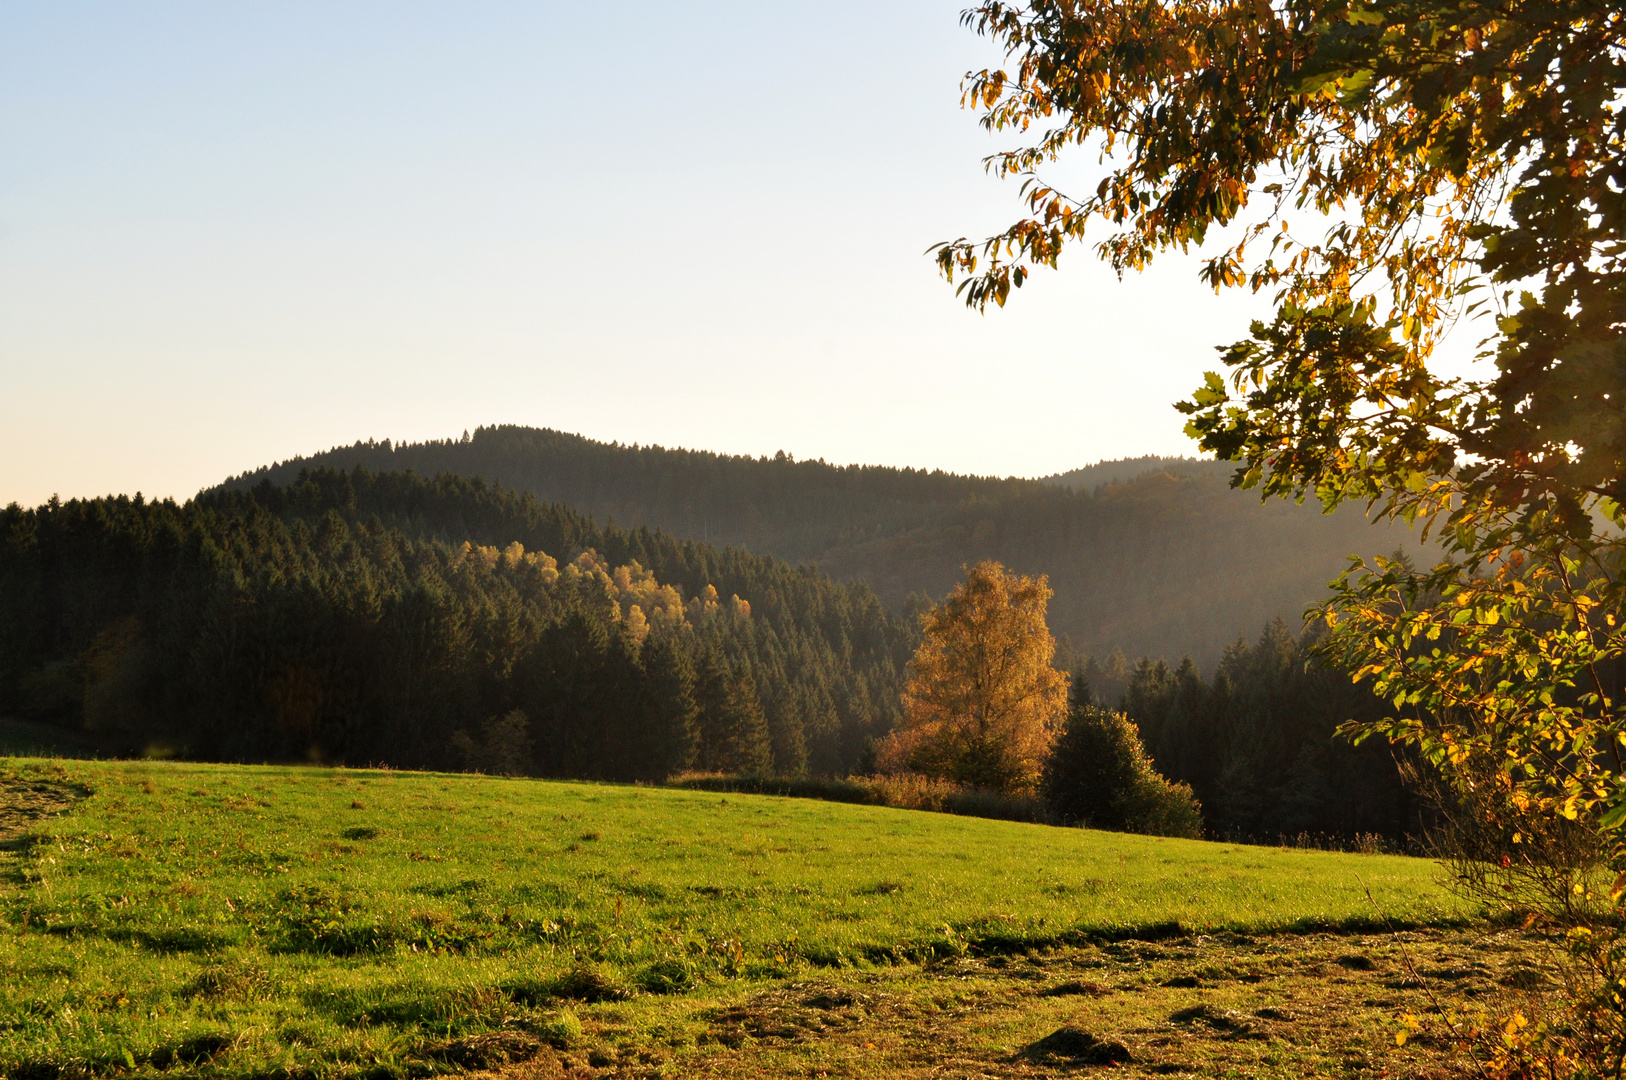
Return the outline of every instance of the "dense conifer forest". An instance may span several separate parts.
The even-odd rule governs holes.
[[[115,752],[168,751],[212,760],[314,760],[426,767],[469,766],[545,775],[657,780],[684,768],[839,774],[860,768],[873,738],[891,728],[912,635],[862,585],[842,585],[771,558],[684,541],[651,530],[598,527],[575,511],[472,479],[368,472],[311,471],[289,485],[216,492],[182,505],[119,497],[0,510],[0,712],[90,728]]]
[[[407,445],[367,442],[245,473],[224,486],[240,490],[265,480],[287,484],[309,465],[478,475],[606,519],[813,565],[840,581],[864,581],[893,612],[913,611],[923,597],[940,598],[961,578],[963,565],[991,557],[1022,573],[1045,573],[1055,591],[1049,625],[1085,653],[1191,657],[1205,668],[1218,662],[1225,643],[1280,616],[1296,625],[1305,606],[1318,599],[1352,553],[1386,553],[1411,542],[1410,534],[1390,526],[1373,527],[1355,507],[1331,514],[1229,488],[1229,466],[1161,457],[1106,463],[1039,481],[962,476],[941,472],[741,456],[604,443],[545,429],[498,425],[452,440]]]
[[[1345,720],[1371,721],[1394,711],[1346,673],[1317,663],[1310,653],[1317,629],[1295,635],[1282,620],[1273,620],[1252,640],[1239,637],[1228,647],[1207,678],[1189,657],[1175,662],[1145,657],[1131,665],[1119,652],[1105,658],[1064,656],[1061,662],[1077,671],[1097,701],[1132,717],[1159,771],[1172,780],[1189,784],[1202,804],[1206,830],[1215,837],[1267,841],[1300,836],[1350,838],[1370,833],[1397,842],[1423,835],[1431,809],[1418,800],[1401,773],[1416,767],[1381,739],[1355,746],[1334,733]]]
[[[306,467],[284,484],[276,469],[180,503],[120,497],[4,509],[0,521],[0,713],[88,731],[108,753],[173,753],[215,761],[311,760],[654,782],[685,770],[833,778],[872,770],[880,744],[897,727],[906,668],[920,632],[912,611],[889,611],[864,582],[837,583],[819,569],[637,526],[599,525],[578,510],[476,477],[379,472]],[[1257,840],[1306,833],[1346,840],[1370,833],[1398,842],[1419,832],[1420,812],[1385,746],[1350,747],[1333,736],[1339,722],[1382,715],[1384,705],[1341,673],[1314,666],[1303,639],[1278,618],[1203,663],[1178,653],[1083,652],[1064,637],[1055,662],[1080,676],[1091,701],[1128,714],[1158,771],[1194,791],[1209,835]],[[1219,466],[1161,459],[1115,464],[1118,479],[1077,495],[1063,485],[1090,481],[1089,469],[1041,483],[821,466],[614,447],[557,437],[604,466],[576,476],[580,484],[642,461],[647,494],[706,482],[681,470],[710,468],[738,499],[761,498],[766,522],[790,505],[755,479],[783,477],[790,492],[824,489],[833,514],[865,505],[907,536],[906,517],[956,504],[1038,524],[1125,511],[1106,534],[1119,540],[1174,511],[1181,491],[1235,525],[1241,505],[1211,498]],[[1190,622],[1194,641],[1216,632],[1191,614],[1217,601],[1195,586],[1164,615]],[[438,448],[452,459],[514,434],[496,432]],[[433,450],[360,449],[386,463]],[[1165,544],[1163,558],[1185,559],[1200,545]],[[1126,547],[1100,556],[1108,566],[1134,554]],[[1119,627],[1147,614],[1144,607],[1115,616]],[[1172,585],[1147,577],[1147,595]],[[809,516],[804,537],[827,526]],[[1233,568],[1238,584],[1258,567]],[[1124,482],[1145,463],[1156,471]]]

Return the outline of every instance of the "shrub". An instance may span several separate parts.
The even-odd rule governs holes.
[[[874,794],[881,805],[903,808],[939,812],[944,812],[950,799],[967,789],[962,785],[938,778],[909,772],[868,777],[859,782]]]
[[[1114,801],[1113,812],[1123,831],[1153,835],[1198,839],[1204,834],[1200,806],[1189,784],[1170,781],[1153,771],[1137,778],[1131,787],[1118,795]]]
[[[1200,807],[1189,785],[1171,782],[1159,774],[1147,755],[1135,724],[1123,714],[1102,709],[1091,703],[1087,684],[1076,678],[1066,722],[1047,759],[1042,784],[1043,799],[1054,816],[1065,823],[1117,831],[1197,838],[1203,833]]]
[[[764,794],[920,810],[1014,821],[1045,822],[1051,818],[1043,801],[1035,797],[976,788],[933,777],[908,772],[891,775],[838,778],[790,778],[691,772],[670,779],[672,785],[695,790]]]

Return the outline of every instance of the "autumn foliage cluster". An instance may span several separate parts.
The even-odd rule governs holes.
[[[971,567],[963,584],[922,617],[922,642],[913,659],[903,698],[903,722],[879,755],[884,768],[905,765],[914,771],[972,786],[1004,791],[1032,790],[1036,786],[1053,736],[1066,708],[1066,679],[1052,666],[1055,644],[1044,619],[1051,592],[1045,580],[1012,573],[988,560]]]
[[[994,561],[985,561],[967,569],[965,582],[922,616],[922,640],[909,667],[901,725],[880,747],[876,762],[883,773],[922,776],[1003,795],[1041,796],[1052,820],[1100,828],[1188,836],[1202,835],[1201,811],[1186,784],[1171,784],[1157,773],[1128,717],[1096,707],[1084,682],[1077,682],[1069,704],[1069,680],[1054,667],[1055,644],[1044,619],[1050,592],[1046,579],[1013,573]]]

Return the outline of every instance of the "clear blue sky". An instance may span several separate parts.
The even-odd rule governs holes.
[[[1191,261],[1174,259],[1123,284],[1081,250],[1001,312],[967,313],[922,252],[935,241],[992,229],[1018,211],[1015,186],[985,178],[979,160],[997,145],[957,103],[960,75],[991,60],[986,44],[958,25],[959,0],[819,3],[193,3],[93,4],[15,0],[0,6],[0,503],[121,491],[185,497],[233,472],[360,438],[434,439],[493,422],[548,426],[611,440],[1017,475],[1043,475],[1107,457],[1191,451],[1172,408],[1258,308],[1246,298],[1204,291]]]

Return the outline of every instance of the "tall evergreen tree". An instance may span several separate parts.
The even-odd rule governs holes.
[[[753,679],[748,673],[739,672],[728,679],[718,723],[714,761],[720,771],[737,774],[752,774],[770,772],[774,764],[772,742],[766,717]]]
[[[774,773],[783,776],[800,776],[807,772],[808,757],[803,716],[806,690],[794,684],[782,683],[775,693],[768,711],[768,724]]]
[[[668,635],[655,635],[645,644],[642,657],[643,673],[638,711],[641,726],[635,738],[646,749],[630,778],[657,781],[694,767],[697,752],[699,713],[696,697],[696,677],[694,665],[686,651]]]

